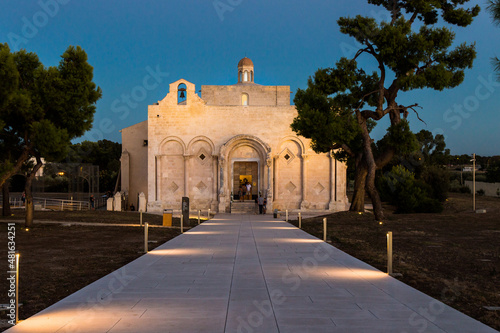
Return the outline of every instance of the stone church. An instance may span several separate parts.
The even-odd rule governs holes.
[[[230,212],[232,207],[240,202],[239,187],[247,182],[251,185],[251,196],[246,197],[247,201],[254,200],[260,194],[267,198],[267,213],[274,209],[312,211],[339,211],[347,209],[346,184],[346,164],[338,161],[330,154],[317,154],[310,147],[310,140],[298,136],[291,130],[290,125],[297,114],[296,107],[290,104],[290,86],[266,86],[255,83],[256,74],[252,60],[245,57],[239,61],[237,68],[237,83],[229,86],[201,85],[201,96],[197,94],[194,84],[183,79],[170,83],[169,92],[163,100],[148,106],[148,120],[122,130],[121,184],[130,204],[134,203],[141,192],[146,196],[148,211],[161,211],[165,209],[180,210],[182,197],[189,197],[191,210],[210,210],[214,212]]]

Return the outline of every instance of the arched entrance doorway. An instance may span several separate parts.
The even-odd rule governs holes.
[[[246,200],[255,200],[260,193],[265,196],[269,196],[271,192],[269,178],[271,174],[269,170],[271,163],[268,163],[271,149],[268,145],[258,138],[250,135],[238,135],[227,142],[221,148],[220,155],[220,176],[219,211],[228,211],[232,194],[235,200],[239,200],[238,191],[240,186],[248,182],[251,186],[251,192],[246,198]]]

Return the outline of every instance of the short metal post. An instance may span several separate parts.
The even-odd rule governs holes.
[[[183,232],[183,221],[184,223],[183,219],[183,215],[181,212],[180,221],[180,228],[182,234]]]
[[[142,216],[143,212],[141,210],[140,212],[140,226],[142,226],[143,222],[143,214]]]
[[[17,252],[15,256],[16,258],[16,293],[15,298],[16,296],[15,303],[15,307],[16,316],[15,320],[16,326],[19,321],[18,319],[19,307],[19,301],[18,297],[19,293],[19,268],[20,254],[18,253]]]
[[[200,209],[198,212],[198,225],[200,225],[201,211]]]
[[[144,252],[147,253],[148,253],[148,223],[145,223],[144,228]]]
[[[393,238],[392,232],[388,232],[387,235],[387,273],[390,275],[392,275],[393,271],[392,265],[393,261],[393,255],[392,236]]]
[[[81,212],[82,208],[82,204],[80,201],[79,205],[79,209]]]
[[[61,204],[61,211],[65,210],[64,209],[64,202],[62,199]]]
[[[299,229],[301,229],[302,220],[301,216],[301,212],[298,213],[298,217],[299,223],[298,221],[299,225]]]
[[[44,199],[44,208],[46,208],[46,199]]]
[[[284,221],[288,222],[288,210],[286,210],[286,220]]]
[[[209,207],[208,212],[208,220],[210,220],[211,210]]]
[[[327,237],[327,218],[323,218],[324,235],[323,239],[326,243]]]

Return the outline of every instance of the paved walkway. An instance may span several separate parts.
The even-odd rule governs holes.
[[[8,333],[21,332],[213,332],[261,332],[265,333],[282,332],[368,332],[372,333],[405,332],[492,332],[496,331],[424,294],[284,222],[275,220],[271,216],[219,214],[213,219],[172,240],[114,272],[82,289],[9,330]],[[453,298],[453,290],[443,290],[443,295]]]

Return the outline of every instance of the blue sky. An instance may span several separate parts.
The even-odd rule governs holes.
[[[37,53],[46,66],[57,65],[61,55],[69,45],[80,45],[85,49],[94,68],[94,81],[103,89],[103,98],[98,102],[93,129],[80,139],[95,141],[102,138],[122,142],[119,130],[147,119],[147,106],[161,100],[168,92],[168,84],[182,78],[195,84],[198,91],[203,84],[225,85],[237,83],[237,62],[246,55],[254,61],[256,83],[268,85],[290,85],[293,97],[297,89],[306,87],[308,77],[319,68],[332,66],[342,56],[352,57],[355,45],[352,39],[340,33],[336,21],[340,16],[369,15],[383,20],[386,16],[385,11],[362,0],[339,1],[267,0],[148,0],[140,1],[126,0],[88,1],[66,0],[17,1],[3,0],[0,15],[0,42],[7,42],[12,50],[24,49]],[[500,155],[500,83],[495,81],[490,59],[500,54],[500,27],[495,26],[485,8],[486,1],[471,1],[472,4],[480,4],[483,10],[471,27],[454,29],[457,42],[476,42],[478,55],[473,69],[467,70],[465,82],[457,88],[440,92],[429,90],[400,93],[400,104],[418,103],[423,108],[418,112],[428,125],[423,124],[412,114],[410,118],[411,127],[416,132],[423,128],[445,135],[447,144],[453,154]],[[384,134],[388,121],[383,119],[372,135],[378,139]]]

